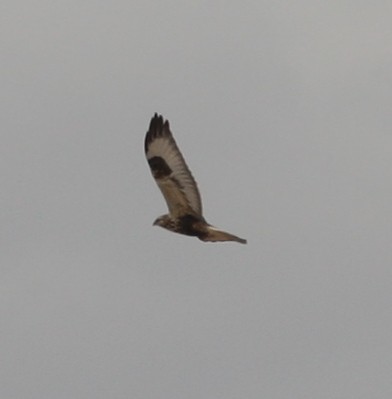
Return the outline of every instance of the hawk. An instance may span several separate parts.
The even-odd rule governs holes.
[[[246,240],[218,229],[207,223],[202,214],[202,206],[201,199],[197,185],[176,143],[170,130],[169,123],[155,113],[150,123],[149,129],[145,137],[145,154],[153,176],[165,199],[168,207],[169,213],[161,216],[156,219],[153,225],[157,225],[173,232],[190,236],[195,236],[204,241],[234,241],[239,243],[246,244]]]

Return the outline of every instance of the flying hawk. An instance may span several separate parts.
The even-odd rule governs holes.
[[[164,121],[163,117],[156,114],[151,120],[149,128],[145,138],[145,152],[152,174],[158,185],[166,201],[170,213],[159,217],[155,220],[154,224],[174,232],[186,235],[198,237],[201,241],[233,241],[246,244],[246,240],[226,232],[220,230],[208,224],[202,215],[202,209],[201,198],[195,181],[171,133],[168,120]]]

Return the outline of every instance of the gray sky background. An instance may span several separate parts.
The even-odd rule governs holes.
[[[363,399],[392,397],[392,248],[392,128],[392,10],[391,1],[240,1],[236,2],[124,1],[2,1],[0,13],[1,62],[0,247],[0,393],[2,398],[141,398],[193,399],[326,398]],[[151,226],[154,219],[167,210],[142,153],[144,135],[154,111],[169,119],[178,143],[200,186],[207,221],[248,239],[248,246],[231,243],[207,244]]]

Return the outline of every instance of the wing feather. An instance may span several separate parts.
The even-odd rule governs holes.
[[[155,114],[151,121],[150,126],[145,138],[145,153],[153,175],[167,203],[170,213],[174,216],[179,216],[191,212],[201,216],[202,210],[201,198],[197,186],[197,184],[185,162],[185,161],[171,133],[168,121],[164,121],[162,116]]]
[[[233,241],[245,244],[248,242],[244,239],[227,232],[221,230],[214,227],[210,225],[208,225],[206,229],[206,234],[203,235],[200,239],[203,241],[219,242],[226,241]]]

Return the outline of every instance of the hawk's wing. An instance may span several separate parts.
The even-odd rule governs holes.
[[[248,243],[247,242],[246,240],[227,232],[221,230],[217,228],[210,225],[207,225],[206,229],[206,233],[199,237],[202,241],[210,241],[214,242],[225,241],[235,241],[244,244]]]
[[[164,121],[162,116],[155,114],[151,121],[150,126],[145,138],[145,149],[146,157],[154,177],[167,203],[171,215],[177,217],[190,212],[202,216],[202,211],[201,198],[195,181],[181,154],[171,133],[168,120]]]

